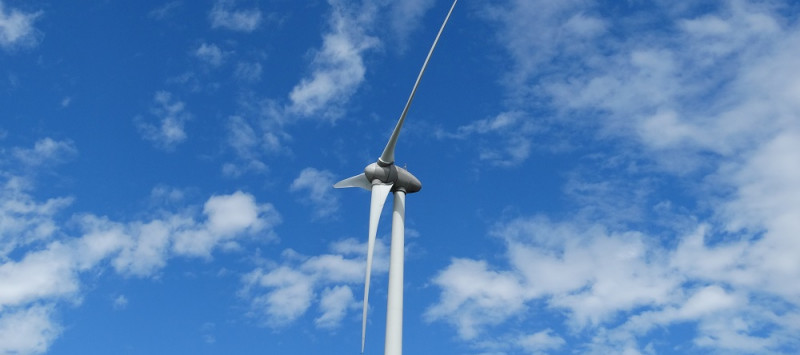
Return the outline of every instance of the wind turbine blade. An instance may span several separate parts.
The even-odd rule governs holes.
[[[371,268],[379,218],[387,197],[392,188],[392,184],[383,184],[379,182],[372,185],[368,241],[368,246],[366,264],[365,282],[362,321],[362,337],[361,352],[364,353],[365,336],[368,302]]]
[[[407,102],[401,114],[397,124],[393,131],[387,144],[379,160],[380,163],[385,166],[394,163],[394,153],[397,140],[401,129],[422,77],[424,73],[435,48],[443,31],[458,0],[454,0],[454,1],[431,47],[417,78]]]
[[[340,181],[333,185],[334,188],[340,188],[359,187],[368,190],[372,190],[372,184],[368,180],[364,173],[357,175]]]

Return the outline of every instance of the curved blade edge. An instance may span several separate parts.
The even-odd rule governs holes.
[[[393,185],[389,184],[376,183],[372,185],[372,189],[370,209],[368,244],[366,264],[365,282],[362,321],[362,328],[361,351],[363,354],[364,350],[369,290],[371,270],[375,243],[379,219],[384,205],[388,195]]]
[[[438,32],[420,71],[407,102],[384,150],[378,161],[384,165],[389,165],[394,163],[394,152],[398,137],[403,124],[420,82],[430,60],[435,48],[448,21],[458,0],[454,0]]]
[[[350,177],[340,181],[333,185],[334,188],[344,188],[357,187],[362,188],[366,190],[372,190],[372,184],[368,180],[364,173],[358,175]]]

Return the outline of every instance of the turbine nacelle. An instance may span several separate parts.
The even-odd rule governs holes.
[[[392,191],[402,191],[406,193],[413,193],[421,190],[421,183],[415,176],[405,169],[398,167],[394,164],[384,165],[379,162],[368,165],[364,170],[364,174],[367,180],[368,181],[373,184],[377,183],[376,180],[383,184],[393,184]]]

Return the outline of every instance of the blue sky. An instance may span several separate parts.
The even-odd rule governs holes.
[[[389,1],[102,1],[84,2],[0,0],[0,354],[230,354],[356,354],[359,350],[369,194],[361,190],[333,190],[332,183],[356,174],[380,155],[450,2],[429,0]],[[408,354],[775,354],[800,352],[800,70],[800,8],[792,1],[565,1],[511,0],[480,2],[464,0],[457,6],[420,87],[397,146],[396,159],[423,182],[423,191],[407,196],[404,348]],[[382,353],[388,264],[389,222],[387,206],[378,234],[365,353]]]

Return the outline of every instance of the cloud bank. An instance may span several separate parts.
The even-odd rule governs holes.
[[[60,305],[76,303],[84,292],[80,275],[93,271],[110,269],[121,275],[137,277],[152,277],[165,267],[170,259],[177,257],[191,257],[210,258],[215,250],[237,250],[239,241],[245,238],[257,238],[263,242],[275,239],[273,227],[280,223],[281,217],[272,205],[256,202],[252,195],[239,191],[229,194],[212,196],[202,205],[202,214],[193,207],[171,212],[163,211],[146,219],[127,221],[114,221],[106,217],[88,213],[74,215],[65,219],[62,212],[71,204],[72,198],[55,198],[40,202],[30,195],[28,178],[8,175],[3,173],[0,200],[0,282],[3,286],[0,290],[0,353],[44,353],[61,332],[56,310]],[[115,306],[125,306],[125,297],[116,299]],[[31,151],[50,151],[45,148]],[[33,159],[25,153],[25,159]]]
[[[427,310],[426,319],[451,324],[461,339],[480,349],[499,352],[542,351],[581,344],[590,353],[659,353],[658,338],[654,334],[664,329],[691,329],[692,343],[679,344],[679,351],[717,351],[733,353],[771,353],[796,348],[800,299],[795,280],[799,279],[798,246],[800,203],[800,108],[797,97],[800,78],[790,63],[798,54],[799,27],[779,12],[780,4],[731,0],[703,10],[689,4],[628,4],[629,17],[614,18],[604,2],[561,2],[511,1],[487,7],[487,19],[502,29],[498,41],[510,55],[512,66],[504,85],[508,87],[509,110],[441,134],[450,138],[479,137],[491,134],[507,138],[504,148],[478,146],[478,158],[509,167],[523,164],[530,152],[550,150],[536,141],[545,135],[569,137],[570,131],[590,129],[591,139],[612,146],[612,152],[595,154],[564,188],[580,189],[581,197],[576,217],[556,219],[537,214],[499,222],[489,233],[504,244],[505,255],[497,260],[456,258],[432,280],[440,290],[440,299]],[[633,194],[622,184],[597,185],[597,175],[611,172],[623,181],[648,181]],[[618,37],[619,30],[649,21],[670,23],[629,37]],[[484,335],[505,325],[505,341],[492,341]],[[557,326],[530,325],[536,315],[547,315]],[[547,99],[551,116],[543,116],[533,103],[539,103]],[[641,227],[644,218],[660,227]],[[581,153],[581,146],[573,146],[571,151]]]

